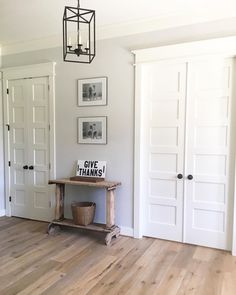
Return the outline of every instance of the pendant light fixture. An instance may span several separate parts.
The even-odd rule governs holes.
[[[78,7],[72,7],[66,6],[64,11],[63,20],[63,55],[64,61],[68,62],[85,63],[91,63],[94,58],[96,53],[95,26],[95,11],[93,10],[80,8],[80,0],[78,0]]]

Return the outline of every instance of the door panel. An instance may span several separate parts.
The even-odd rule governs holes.
[[[12,215],[15,216],[30,218],[30,204],[28,192],[28,175],[27,171],[22,168],[28,161],[28,152],[27,154],[28,146],[27,137],[28,133],[27,120],[27,96],[28,96],[26,84],[26,80],[15,80],[9,82],[9,122],[11,127],[10,138],[10,148],[11,170],[10,178],[11,182],[11,188],[10,193],[12,197]]]
[[[183,180],[177,178],[177,173],[183,173],[184,131],[185,102],[186,80],[186,63],[174,63],[158,62],[158,63],[143,66],[143,73],[146,78],[142,91],[144,116],[143,137],[145,139],[143,143],[143,153],[144,157],[143,162],[144,180],[143,195],[145,196],[144,217],[145,222],[144,231],[144,235],[161,238],[182,241]]]
[[[48,79],[44,77],[42,78],[36,78],[31,80],[30,89],[29,105],[31,110],[34,111],[29,114],[29,135],[30,133],[29,142],[29,165],[34,167],[29,175],[31,184],[30,189],[33,200],[32,205],[35,219],[46,220],[51,219],[51,215],[52,211],[48,185],[49,175],[49,115],[48,92]]]
[[[186,190],[185,194],[186,206],[186,232],[185,241],[189,243],[230,250],[229,218],[228,217],[229,204],[232,204],[232,196],[229,191],[229,166],[230,144],[230,116],[231,94],[231,75],[232,61],[223,59],[207,60],[188,63],[188,93],[187,126],[186,161],[186,175],[193,174],[193,180],[186,179]]]

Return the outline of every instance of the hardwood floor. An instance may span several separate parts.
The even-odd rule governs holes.
[[[8,295],[17,294],[24,295],[47,294],[51,295],[70,294],[110,295],[117,294],[131,294],[190,295],[194,294],[209,295],[236,295],[236,257],[232,257],[230,253],[206,248],[149,238],[138,240],[122,236],[109,247],[103,246],[103,234],[90,234],[72,229],[64,229],[57,235],[49,237],[46,233],[47,227],[46,223],[14,218],[0,217],[0,294]]]

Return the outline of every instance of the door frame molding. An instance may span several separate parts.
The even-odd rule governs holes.
[[[10,192],[10,169],[8,165],[8,161],[10,161],[9,142],[9,133],[7,128],[7,124],[9,124],[9,95],[7,94],[7,90],[9,86],[9,81],[11,80],[28,78],[47,77],[49,85],[49,122],[50,126],[49,139],[49,151],[51,168],[49,172],[49,176],[52,180],[56,178],[56,137],[55,116],[55,70],[56,62],[46,62],[48,63],[35,64],[24,66],[4,68],[0,69],[0,73],[2,74],[3,98],[3,109],[4,143],[4,158],[5,162],[4,164],[5,186],[6,213],[7,216],[11,216],[11,204],[9,200]]]
[[[177,60],[186,62],[208,56],[214,57],[235,58],[236,56],[236,36],[231,37],[221,38],[185,43],[178,44],[145,49],[135,50],[132,51],[135,57],[135,103],[134,136],[134,238],[142,238],[143,234],[143,227],[142,204],[143,200],[142,195],[142,155],[141,151],[142,147],[141,139],[142,117],[142,101],[141,94],[142,64],[166,60]],[[232,234],[232,255],[236,255],[236,201],[234,201],[233,225]],[[236,200],[236,189],[234,189],[234,200]]]

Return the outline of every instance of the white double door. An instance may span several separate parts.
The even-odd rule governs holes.
[[[142,107],[142,143],[141,150],[142,157],[141,168],[143,181],[142,185],[143,207],[143,235],[154,237],[223,249],[231,249],[231,227],[233,196],[232,182],[234,161],[232,136],[230,131],[231,119],[232,71],[233,60],[229,59],[204,58],[187,62],[165,61],[147,64],[142,66],[142,85],[141,89]]]
[[[8,108],[10,129],[9,132],[10,174],[11,215],[14,216],[32,219],[49,221],[52,217],[51,199],[48,186],[50,163],[49,154],[49,112],[48,77],[39,77],[41,78],[9,80],[9,92],[8,99],[9,103]]]

